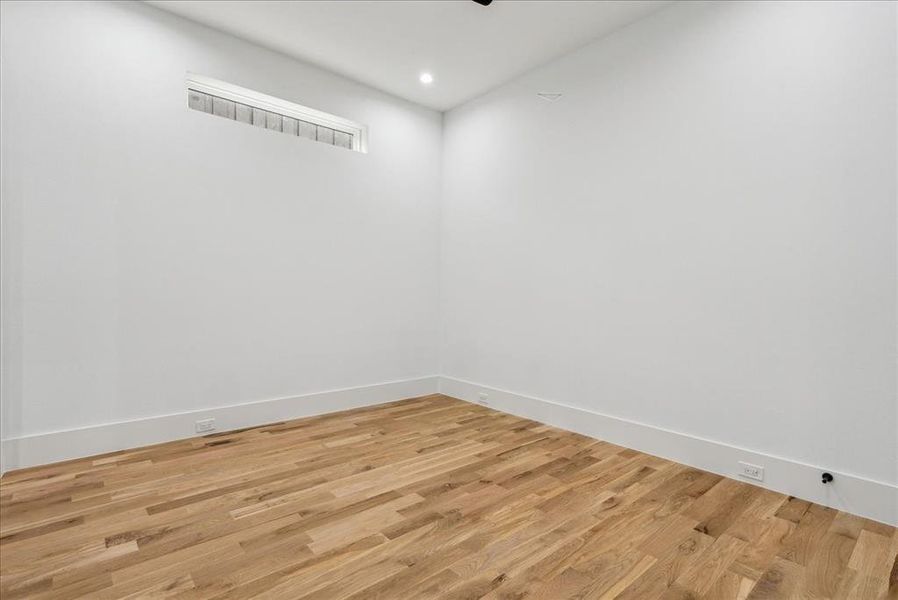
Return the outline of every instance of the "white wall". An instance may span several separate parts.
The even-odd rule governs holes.
[[[438,236],[441,115],[139,3],[2,2],[2,35],[3,365],[3,438],[8,438],[206,408],[433,375],[438,367]],[[185,72],[204,74],[367,124],[370,129],[369,154],[361,154],[236,123],[187,109]],[[169,434],[185,437],[190,429]]]
[[[494,405],[722,472],[738,459],[766,460],[772,487],[898,523],[898,502],[883,508],[882,497],[898,497],[898,424],[896,354],[896,3],[680,3],[446,114],[443,132],[439,115],[138,3],[3,3],[1,12],[3,281],[2,436],[21,454],[9,467],[189,435],[193,419],[208,412],[225,428],[295,412],[320,412],[427,390],[440,371],[446,390],[474,400],[486,388]],[[186,109],[185,71],[204,74],[366,123],[371,131],[370,154],[364,155],[256,129]],[[851,489],[832,487],[821,498],[806,465],[825,467],[852,479]],[[557,104],[536,99],[538,91],[565,93]]]
[[[446,114],[444,126],[444,192],[442,212],[442,373],[447,376],[891,484],[898,482],[898,431],[896,386],[896,4],[892,2],[679,3]],[[538,100],[536,92],[564,92],[557,104]],[[898,507],[884,507],[880,514],[898,515]]]

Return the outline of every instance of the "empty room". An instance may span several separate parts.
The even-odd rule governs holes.
[[[699,0],[181,0],[0,0],[0,599],[619,600],[898,599],[898,1]]]

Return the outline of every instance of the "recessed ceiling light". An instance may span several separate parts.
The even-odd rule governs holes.
[[[422,72],[419,77],[419,81],[423,84],[428,85],[433,83],[434,79],[433,75],[427,72]]]

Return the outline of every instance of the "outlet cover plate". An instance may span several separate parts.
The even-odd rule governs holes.
[[[740,461],[739,464],[740,469],[739,472],[740,476],[759,481],[764,481],[764,467]]]

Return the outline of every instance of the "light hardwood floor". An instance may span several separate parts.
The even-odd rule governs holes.
[[[0,481],[0,596],[4,598],[157,598],[413,599],[716,598],[877,598],[898,596],[898,537],[894,528],[641,453],[438,395],[374,407],[191,439],[10,473]]]

